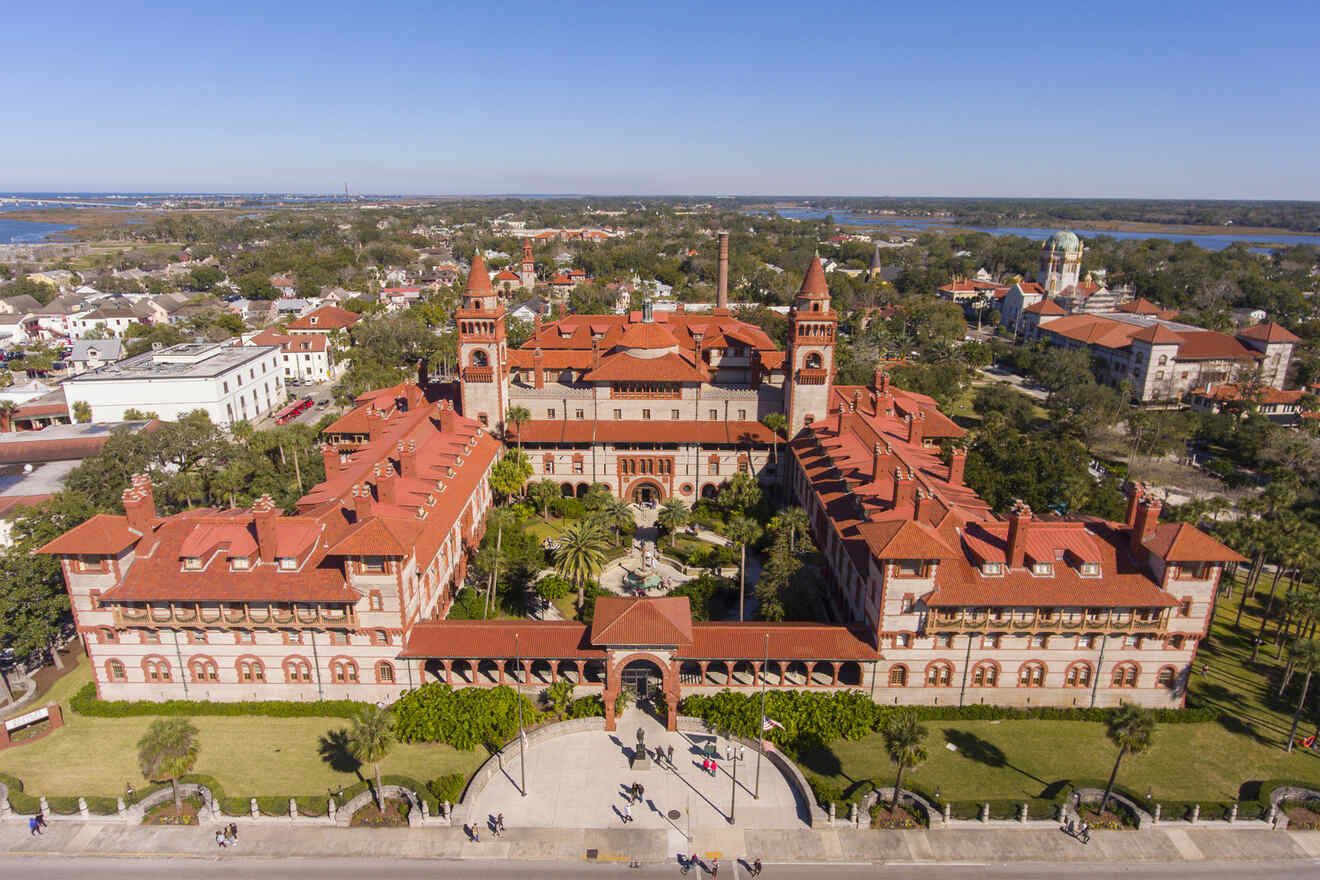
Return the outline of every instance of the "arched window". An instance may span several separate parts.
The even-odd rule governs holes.
[[[345,658],[338,658],[331,661],[330,668],[332,681],[336,683],[358,683],[358,670],[357,665],[353,660]]]
[[[931,687],[946,687],[950,686],[952,678],[952,668],[950,663],[940,661],[931,664],[927,667],[926,674],[926,686]]]
[[[172,682],[172,673],[169,661],[159,657],[148,657],[143,659],[142,664],[146,681],[151,682]]]
[[[258,658],[240,658],[236,663],[239,681],[244,683],[265,682],[264,665]]]
[[[823,366],[823,361],[820,354],[815,352],[808,353],[804,361],[804,368],[809,369],[821,369]]]
[[[1065,685],[1069,687],[1082,688],[1087,687],[1091,684],[1092,669],[1089,663],[1077,663],[1070,666],[1067,670],[1065,676]]]
[[[999,671],[998,667],[992,662],[984,662],[975,667],[972,674],[972,680],[973,686],[980,687],[993,687],[997,686],[998,675]]]
[[[1175,667],[1167,666],[1160,669],[1157,676],[1157,686],[1168,689],[1172,689],[1175,685],[1177,675]]]
[[[106,662],[106,668],[107,678],[111,681],[121,682],[126,680],[126,670],[124,664],[119,660],[115,659],[111,659]]]
[[[1019,686],[1026,687],[1043,687],[1046,670],[1044,664],[1032,661],[1024,664],[1020,667],[1019,674]]]
[[[1158,363],[1160,365],[1165,365],[1169,358],[1165,355],[1160,355]]]
[[[1112,686],[1122,688],[1133,688],[1137,686],[1137,680],[1139,672],[1138,667],[1132,663],[1122,663],[1115,667],[1112,677]]]
[[[311,683],[311,665],[306,659],[299,657],[290,657],[283,662],[286,681],[292,683]]]
[[[189,662],[189,668],[193,682],[218,682],[218,667],[214,660],[207,657],[196,657]]]
[[[471,353],[471,365],[475,367],[487,367],[489,362],[487,354],[484,350],[476,349]]]
[[[387,684],[393,684],[395,681],[395,671],[393,665],[386,661],[381,661],[376,664],[376,677],[378,683]]]
[[[906,667],[902,665],[896,665],[890,668],[889,677],[889,685],[895,687],[905,687],[907,683],[908,671]]]

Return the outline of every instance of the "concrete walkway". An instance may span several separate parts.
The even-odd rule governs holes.
[[[0,853],[108,856],[315,858],[379,857],[420,859],[625,860],[672,864],[681,850],[663,829],[634,827],[526,828],[513,824],[506,810],[507,831],[499,840],[483,833],[481,844],[468,842],[461,828],[429,827],[414,829],[341,829],[270,824],[246,825],[239,819],[240,847],[219,851],[214,841],[215,828],[148,827],[77,821],[52,821],[42,837],[30,837],[26,822],[0,821]],[[1320,832],[1273,832],[1263,828],[1219,830],[1166,826],[1144,831],[1095,831],[1087,847],[1059,832],[1044,830],[953,830],[882,832],[836,826],[819,829],[714,829],[697,833],[690,849],[707,858],[759,857],[770,865],[799,862],[946,863],[1020,863],[1039,862],[1110,863],[1180,863],[1202,861],[1286,861],[1310,864],[1320,856]]]
[[[738,770],[737,799],[733,807],[736,824],[727,822],[735,784],[724,756],[728,743],[711,735],[692,735],[667,732],[661,724],[637,708],[629,708],[619,720],[617,732],[586,731],[528,747],[525,757],[528,797],[521,796],[519,785],[522,774],[516,750],[485,790],[476,793],[468,815],[479,823],[502,812],[509,827],[577,829],[618,827],[641,839],[649,839],[644,832],[656,832],[647,849],[659,844],[674,852],[686,848],[689,831],[696,840],[739,842],[745,830],[794,829],[807,827],[788,781],[768,760],[761,763],[759,799],[754,799],[756,753],[748,751]],[[650,769],[633,770],[629,763],[639,727],[644,731],[647,748],[674,747],[674,768],[652,761]],[[701,769],[702,750],[709,743],[717,746],[719,769],[713,776]],[[633,822],[623,823],[628,790],[635,781],[645,786],[642,802],[631,804]]]

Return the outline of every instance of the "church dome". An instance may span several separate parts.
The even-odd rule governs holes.
[[[1079,237],[1070,231],[1063,230],[1054,233],[1050,238],[1045,241],[1044,246],[1047,249],[1052,247],[1066,251],[1074,252],[1080,249],[1081,245]]]

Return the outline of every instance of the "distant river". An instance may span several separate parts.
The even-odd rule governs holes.
[[[934,226],[973,229],[995,235],[1016,235],[1038,240],[1045,239],[1063,226],[1051,228],[963,226],[948,220],[922,219],[903,219],[854,214],[844,211],[820,211],[804,209],[786,209],[778,212],[781,216],[794,219],[821,219],[830,215],[843,224],[883,226],[919,230]],[[1224,233],[1195,234],[1191,233],[1164,233],[1073,229],[1082,237],[1108,236],[1117,240],[1133,240],[1160,239],[1172,241],[1190,241],[1206,250],[1221,250],[1236,242],[1258,245],[1281,244],[1310,244],[1320,246],[1320,235],[1297,234],[1255,235]]]
[[[70,225],[42,222],[9,220],[0,212],[0,244],[39,242],[44,240],[52,234],[76,228]],[[18,208],[0,207],[0,211],[11,210]]]

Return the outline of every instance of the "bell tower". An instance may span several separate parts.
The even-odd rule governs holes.
[[[520,283],[523,289],[530,291],[534,290],[536,281],[535,265],[530,238],[524,238],[520,275]]]
[[[458,329],[457,341],[462,414],[494,430],[501,429],[508,402],[509,390],[509,376],[506,334],[506,312],[491,284],[490,277],[481,254],[477,251],[473,258],[461,308],[454,313]]]
[[[786,402],[789,438],[796,436],[808,422],[824,420],[827,414],[834,371],[834,350],[837,316],[831,309],[829,291],[820,261],[817,255],[812,260],[789,316],[789,339],[786,361],[789,372],[786,383]]]

